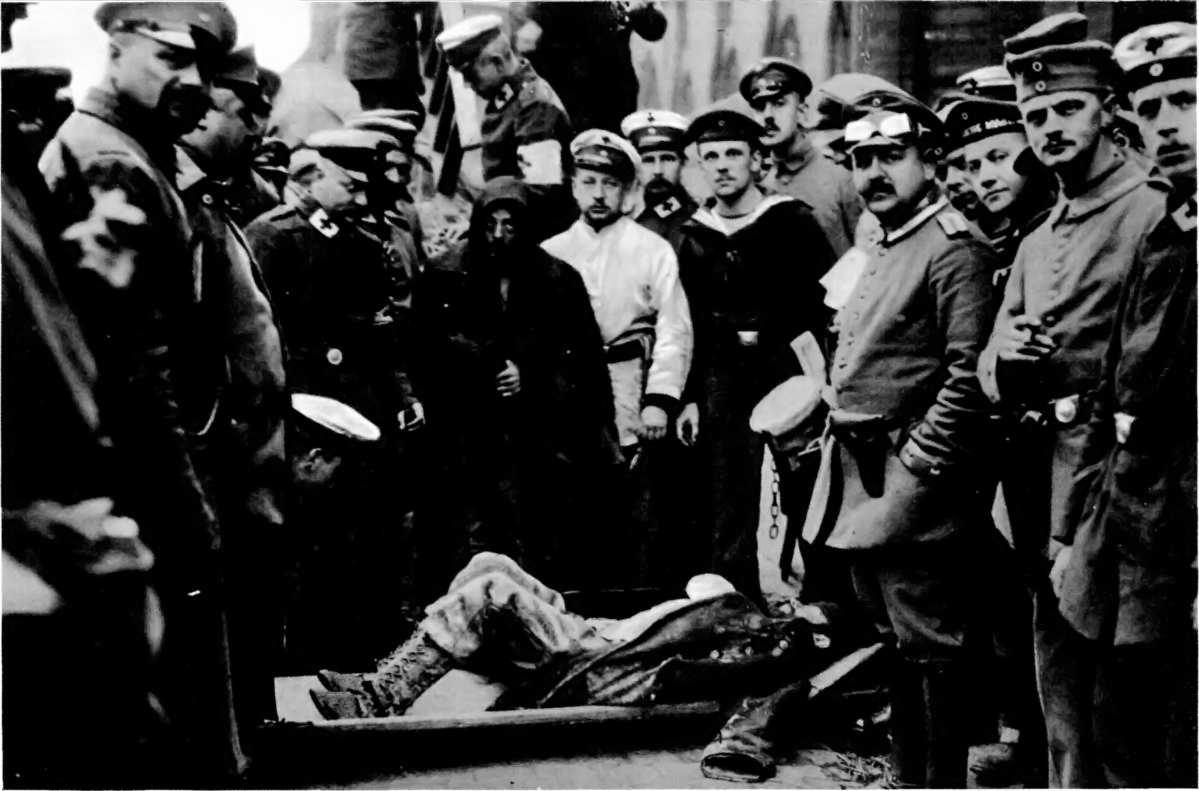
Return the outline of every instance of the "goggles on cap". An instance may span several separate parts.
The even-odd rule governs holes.
[[[918,127],[907,114],[895,113],[886,116],[879,120],[864,118],[852,121],[846,124],[844,131],[844,141],[848,144],[854,144],[863,142],[876,135],[892,139],[896,139],[906,135],[914,134],[918,131]]]

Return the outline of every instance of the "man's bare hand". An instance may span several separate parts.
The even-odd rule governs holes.
[[[697,403],[688,403],[682,410],[676,422],[676,433],[679,440],[682,444],[688,447],[694,446],[699,436],[699,415]]]
[[[1071,562],[1072,554],[1072,547],[1068,545],[1062,547],[1054,559],[1052,567],[1050,571],[1050,580],[1053,592],[1060,599],[1062,592],[1062,587],[1066,570]]]
[[[650,441],[662,439],[666,433],[668,421],[666,412],[658,406],[645,406],[641,413],[641,430],[638,435],[644,440]]]
[[[520,392],[521,383],[519,369],[511,360],[507,360],[505,368],[496,375],[496,387],[497,391],[501,397],[509,397],[514,396]]]
[[[408,408],[398,413],[397,418],[398,427],[401,431],[406,432],[415,430],[424,426],[425,422],[425,415],[422,404],[418,401],[414,401]]]
[[[1039,318],[1025,314],[1013,318],[1003,324],[998,337],[998,356],[1000,360],[1013,361],[1034,362],[1043,359],[1055,350],[1056,344],[1044,330],[1044,326]]]

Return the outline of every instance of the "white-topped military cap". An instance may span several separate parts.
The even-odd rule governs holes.
[[[585,168],[610,173],[621,178],[631,178],[636,172],[636,167],[640,160],[640,155],[628,140],[605,129],[593,128],[580,133],[571,141],[570,152],[576,168]]]
[[[637,111],[625,117],[620,124],[621,133],[641,152],[661,149],[677,150],[683,148],[683,140],[688,124],[686,117],[672,111],[656,109],[646,109]]]
[[[449,27],[436,37],[436,41],[451,61],[451,65],[457,68],[473,59],[484,47],[500,33],[503,22],[501,16],[494,14],[484,14],[469,17]]]

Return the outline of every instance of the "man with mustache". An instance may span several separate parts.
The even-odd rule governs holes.
[[[1048,496],[1042,507],[1050,535],[1034,537],[1047,559],[1035,593],[1035,652],[1050,749],[1050,785],[1083,786],[1108,782],[1096,750],[1110,710],[1093,698],[1093,673],[1118,672],[1118,653],[1104,655],[1116,664],[1096,664],[1083,638],[1059,611],[1057,581],[1082,514],[1083,500],[1095,476],[1096,459],[1088,445],[1088,394],[1100,385],[1105,355],[1114,328],[1123,280],[1150,254],[1149,236],[1167,215],[1166,186],[1127,158],[1108,135],[1115,103],[1113,90],[1118,74],[1109,44],[1087,39],[1087,19],[1079,13],[1051,15],[1005,43],[1007,68],[1017,83],[1018,102],[1033,154],[1056,175],[1061,191],[1047,217],[1019,246],[994,330],[979,365],[979,377],[986,393],[998,404],[1027,411],[1030,422],[1040,425],[1050,447],[1049,460],[1029,460],[1029,472],[1047,481]]]
[[[253,48],[248,46],[218,59],[212,66],[211,106],[197,127],[179,140],[177,183],[193,230],[193,259],[200,261],[202,292],[188,344],[188,381],[200,397],[193,399],[202,429],[189,437],[198,472],[218,514],[227,593],[228,648],[234,710],[246,750],[257,723],[275,716],[273,677],[281,658],[285,569],[282,532],[288,469],[284,448],[284,416],[290,410],[285,385],[282,342],[260,270],[234,218],[230,201],[240,195],[236,187],[251,176],[250,159],[261,129],[253,111],[262,103]]]
[[[812,88],[811,79],[791,61],[776,57],[768,57],[761,60],[742,77],[739,84],[740,94],[749,103],[763,131],[761,143],[771,152],[772,166],[763,183],[765,190],[798,198],[810,207],[836,257],[841,256],[851,247],[862,206],[848,173],[818,152],[809,140],[804,124],[807,108],[805,102]]]
[[[1057,556],[1052,576],[1060,613],[1071,630],[1058,649],[1074,661],[1068,708],[1058,696],[1054,711],[1076,713],[1076,736],[1089,763],[1078,769],[1084,781],[1123,787],[1188,787],[1196,785],[1195,705],[1196,495],[1196,362],[1195,33],[1194,24],[1168,23],[1142,28],[1119,41],[1114,52],[1146,145],[1174,186],[1165,217],[1149,235],[1146,254],[1135,259],[1124,280],[1116,326],[1105,355],[1101,383],[1091,399],[1087,441],[1103,459],[1080,520]]]
[[[894,635],[897,651],[890,687],[892,760],[898,783],[918,786],[965,786],[967,750],[963,643],[973,594],[970,572],[978,534],[988,520],[993,488],[982,469],[989,452],[987,406],[974,371],[989,328],[993,255],[979,233],[937,191],[932,171],[939,152],[941,125],[935,113],[898,88],[865,93],[855,104],[843,137],[854,165],[854,182],[882,233],[865,243],[866,265],[836,319],[838,342],[830,367],[827,399],[830,405],[821,466],[804,528],[805,539],[848,551],[855,592],[885,632]]]
[[[765,195],[752,178],[761,156],[761,127],[744,113],[718,109],[698,116],[689,126],[685,143],[695,143],[703,173],[715,195],[709,205],[697,211],[681,229],[685,242],[681,250],[682,276],[696,316],[697,355],[687,387],[684,412],[678,423],[679,439],[690,445],[701,439],[704,491],[700,513],[711,513],[709,526],[698,532],[712,536],[712,569],[734,582],[738,589],[755,599],[761,599],[756,541],[759,518],[764,440],[749,428],[749,417],[757,402],[774,387],[802,370],[789,344],[807,330],[822,338],[828,317],[819,280],[836,258],[808,206],[788,195]],[[780,472],[779,508],[801,508],[807,492],[790,488]]]
[[[688,121],[680,115],[666,110],[651,109],[638,111],[627,116],[621,121],[621,134],[625,136],[640,155],[644,209],[636,218],[639,223],[670,241],[677,254],[679,250],[677,233],[679,228],[699,206],[681,184],[681,173],[685,158],[683,140]]]
[[[678,411],[692,357],[693,333],[691,314],[680,280],[676,255],[668,242],[625,215],[626,205],[636,174],[637,153],[626,139],[606,130],[592,129],[579,134],[569,146],[573,160],[572,188],[581,216],[568,230],[543,242],[543,250],[574,267],[583,277],[603,340],[611,378],[619,443],[630,468],[629,490],[644,484],[634,479],[642,454],[654,453]],[[633,569],[616,570],[619,565],[635,559],[627,547],[644,547],[649,536],[635,535],[624,541],[617,537],[604,550],[613,554],[606,585],[624,583]],[[618,519],[613,531],[626,529],[627,517]],[[642,568],[637,573],[655,577],[655,570]],[[633,501],[639,501],[644,492],[630,491]]]
[[[219,604],[219,535],[208,493],[198,478],[187,434],[204,428],[195,399],[202,394],[190,383],[187,338],[202,295],[200,271],[190,252],[192,230],[174,182],[176,138],[194,129],[210,106],[207,72],[213,60],[231,49],[236,39],[236,23],[224,3],[154,3],[101,3],[94,18],[108,36],[108,56],[100,86],[93,88],[44,151],[39,167],[64,218],[79,264],[63,275],[104,378],[100,397],[127,488],[115,496],[141,528],[156,561],[152,576],[162,601],[165,630],[157,675],[159,700],[174,724],[178,743],[162,752],[170,786],[180,782],[219,784],[245,764],[225,699],[222,613]]]

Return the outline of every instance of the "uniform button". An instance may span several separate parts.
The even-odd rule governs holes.
[[[1055,314],[1049,313],[1042,316],[1042,321],[1045,325],[1050,326],[1055,325],[1057,318]]]
[[[204,193],[201,198],[202,203],[206,205],[212,205],[214,201],[212,194]]]
[[[1039,93],[1042,93],[1046,90],[1047,86],[1044,81],[1037,81],[1033,88]]]
[[[340,365],[343,360],[343,354],[339,348],[330,348],[326,354],[327,361],[332,365],[336,366]]]

